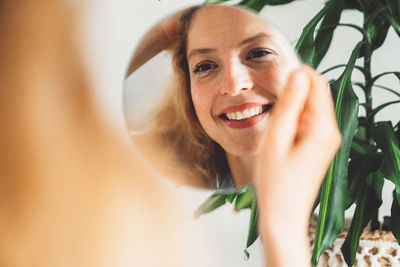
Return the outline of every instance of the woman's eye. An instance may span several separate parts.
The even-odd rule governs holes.
[[[195,66],[194,70],[192,71],[195,73],[199,73],[206,72],[217,67],[218,67],[218,65],[214,63],[207,62],[205,63],[201,63]]]
[[[271,51],[263,49],[253,49],[255,50],[251,50],[246,57],[246,60],[248,60],[260,58],[272,53]]]

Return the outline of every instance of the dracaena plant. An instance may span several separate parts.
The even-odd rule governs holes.
[[[342,145],[329,168],[320,190],[315,206],[319,205],[318,219],[316,229],[312,259],[312,264],[315,266],[323,252],[331,247],[343,229],[345,211],[355,203],[356,207],[353,216],[350,228],[342,247],[343,258],[349,266],[353,266],[362,230],[371,222],[372,230],[379,229],[378,210],[382,203],[382,189],[385,178],[395,185],[391,210],[391,230],[400,244],[400,132],[399,121],[394,127],[390,121],[376,121],[375,116],[381,109],[396,103],[400,103],[400,95],[399,84],[393,84],[391,88],[377,84],[378,79],[386,75],[394,75],[400,80],[400,70],[394,70],[373,76],[371,72],[371,60],[375,52],[384,42],[391,27],[400,39],[400,0],[328,0],[323,7],[308,23],[300,34],[295,49],[305,64],[317,68],[330,47],[334,31],[344,27],[349,27],[362,34],[347,63],[334,66],[321,73],[325,73],[335,69],[342,69],[342,73],[330,83],[335,106],[337,120],[342,136]],[[249,256],[247,249],[258,237],[257,226],[258,214],[254,190],[251,186],[243,189],[215,193],[195,212],[197,216],[215,209],[227,203],[233,203],[235,210],[251,209],[250,221],[245,254]],[[295,0],[243,0],[239,4],[259,12],[267,5],[285,5]],[[392,93],[394,99],[376,107],[373,106],[372,89],[386,90]],[[343,10],[362,13],[363,17],[362,25],[339,23]],[[365,100],[361,104],[352,87],[360,87]],[[363,74],[363,81],[352,81],[352,74],[355,70]],[[209,0],[205,2],[230,2],[227,0]],[[365,115],[359,116],[359,108],[365,109]],[[363,59],[361,65],[355,64],[358,57]]]

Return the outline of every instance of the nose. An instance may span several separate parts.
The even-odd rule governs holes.
[[[238,57],[234,57],[229,60],[224,69],[223,75],[223,79],[221,91],[222,95],[227,95],[234,96],[246,91],[250,90],[253,86],[253,82],[247,66],[242,63]]]

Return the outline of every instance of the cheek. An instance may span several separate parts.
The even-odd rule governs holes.
[[[274,63],[270,66],[264,69],[260,70],[258,70],[256,76],[255,76],[259,84],[265,89],[272,93],[273,95],[278,96],[281,92],[282,91],[289,73],[289,71],[287,67],[277,62],[275,63]]]
[[[209,90],[208,90],[207,86],[201,86],[197,84],[191,84],[191,91],[193,104],[198,118],[203,127],[204,127],[204,123],[210,118],[210,114],[212,114],[212,109],[213,97]]]

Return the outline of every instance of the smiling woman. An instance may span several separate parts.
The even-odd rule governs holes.
[[[173,173],[172,177],[186,184],[209,188],[222,188],[247,185],[253,181],[254,156],[258,153],[260,140],[266,130],[270,112],[284,84],[289,73],[300,65],[297,56],[284,36],[269,23],[249,10],[243,8],[215,5],[206,5],[193,7],[175,14],[160,23],[147,34],[138,48],[131,62],[129,74],[159,51],[168,48],[172,53],[175,79],[167,95],[148,121],[151,126],[149,132],[131,136],[145,154],[152,149],[147,148],[154,145],[164,148],[157,166],[163,166],[161,172]],[[147,155],[152,161],[156,160],[154,155]],[[153,35],[160,37],[156,42]]]
[[[188,72],[185,77],[190,77],[190,90],[194,107],[199,121],[206,134],[224,149],[227,161],[234,180],[237,186],[243,186],[253,182],[254,157],[258,152],[261,138],[267,129],[269,113],[283,86],[289,72],[300,65],[295,54],[286,40],[274,27],[258,16],[244,9],[224,6],[210,6],[198,11],[193,20],[187,35],[187,46]]]

